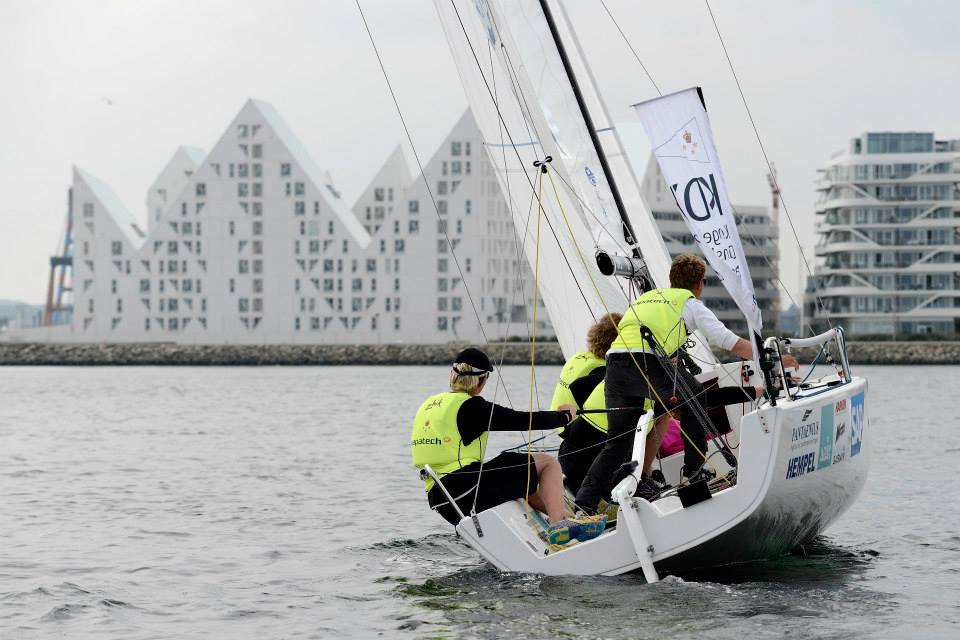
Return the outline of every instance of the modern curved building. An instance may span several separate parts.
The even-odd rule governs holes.
[[[835,154],[821,171],[818,182],[816,268],[807,290],[808,317],[818,329],[828,324],[844,326],[851,335],[911,333],[954,334],[960,326],[960,140],[936,140],[932,132],[869,132],[851,140],[848,150]]]

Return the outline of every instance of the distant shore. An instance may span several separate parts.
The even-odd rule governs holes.
[[[108,344],[35,343],[0,343],[0,366],[307,366],[330,365],[446,365],[465,344],[455,343],[423,345],[407,344],[361,345],[185,345],[156,343]],[[851,363],[858,364],[960,364],[960,342],[848,342]],[[508,364],[530,364],[530,344],[519,342],[486,345],[490,358]],[[557,365],[564,363],[558,343],[545,342],[537,345],[535,359],[538,364]],[[816,349],[798,349],[793,352],[803,364],[810,362],[816,354]]]

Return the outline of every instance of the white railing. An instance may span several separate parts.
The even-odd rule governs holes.
[[[788,385],[784,382],[788,379],[786,369],[783,363],[782,353],[784,349],[788,351],[792,348],[821,347],[832,341],[836,344],[842,372],[842,377],[846,383],[852,380],[843,327],[835,327],[821,334],[806,338],[770,337],[764,343],[765,350],[769,349],[776,353],[780,377],[786,391],[786,399],[792,400]]]

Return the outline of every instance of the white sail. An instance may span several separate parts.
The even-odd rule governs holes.
[[[634,105],[649,138],[662,172],[693,237],[711,266],[746,317],[751,334],[759,338],[762,322],[746,257],[744,253],[713,138],[710,122],[698,87],[686,90]],[[756,358],[759,339],[752,342]]]
[[[466,93],[484,140],[487,153],[509,207],[526,255],[533,268],[539,261],[539,289],[562,349],[568,356],[583,348],[586,329],[606,311],[623,312],[627,299],[614,282],[598,273],[594,260],[594,232],[582,202],[566,185],[572,183],[558,145],[553,140],[539,101],[524,70],[517,66],[518,55],[509,36],[501,38],[501,15],[485,0],[434,0]],[[540,178],[539,170],[532,163],[547,156],[554,157],[551,167],[558,192],[556,197],[549,182],[544,180],[542,204],[544,208],[540,233],[539,258],[537,254],[537,194]],[[532,282],[525,289],[532,293]]]

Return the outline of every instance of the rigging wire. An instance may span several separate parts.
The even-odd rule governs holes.
[[[659,95],[662,97],[663,93],[644,64],[630,41],[613,14],[606,5],[605,0],[600,0],[602,6],[626,45],[633,55],[639,65]],[[794,306],[799,306],[796,300],[778,275],[774,280],[779,287],[781,291],[783,291]],[[745,225],[742,229],[747,235],[755,247],[763,246],[758,241],[758,239]],[[761,256],[767,264],[771,271],[779,274],[779,269],[776,269],[770,260],[766,255],[761,254]],[[783,199],[781,191],[780,196],[780,201],[784,206],[784,212],[792,228],[794,223],[790,217]],[[772,166],[764,150],[764,157],[768,166],[768,170],[773,176]],[[755,125],[754,126],[754,131],[762,151],[763,146]],[[799,243],[799,239],[797,237],[797,245],[803,255],[803,250]],[[774,175],[774,183],[779,191],[780,188]],[[794,234],[796,238],[796,232],[794,228]],[[746,102],[744,98],[744,104],[746,107]],[[739,89],[739,80],[737,83]],[[750,115],[751,123],[753,121]],[[741,90],[741,98],[743,94]],[[733,71],[732,64],[731,71]],[[749,109],[747,110],[749,116]]]
[[[456,4],[456,0],[451,0],[451,5],[456,15],[465,39],[470,49],[471,53],[488,93],[492,100],[500,121],[521,166],[525,166],[515,141],[506,123],[503,115],[491,89],[477,54]],[[561,250],[561,254],[567,267],[571,274],[573,281],[592,315],[593,313],[590,304],[577,279],[574,271],[565,253]],[[557,243],[558,247],[562,247],[548,215],[544,217],[548,227]],[[533,181],[525,171],[525,176],[532,191],[537,192]]]
[[[709,0],[704,0],[706,6],[732,75],[734,79],[743,104],[765,162],[774,185],[780,193],[780,202],[794,237],[806,270],[809,276],[813,278],[814,274],[808,262],[793,221],[788,209],[771,163],[748,104],[740,82],[733,65],[710,4]],[[816,286],[814,286],[814,296],[829,326],[834,328],[821,298],[816,292]]]
[[[384,64],[359,0],[355,0],[357,8],[386,83],[393,102],[399,117],[405,134],[412,151],[425,186],[437,216],[438,220],[443,220],[434,194],[426,174],[418,152],[414,143],[391,82],[385,68]],[[485,342],[489,343],[489,339],[483,325],[483,322],[465,277],[459,260],[456,255],[455,246],[444,228],[443,234],[449,248],[467,296],[478,322],[478,326]],[[508,401],[512,404],[505,386],[504,391]]]

